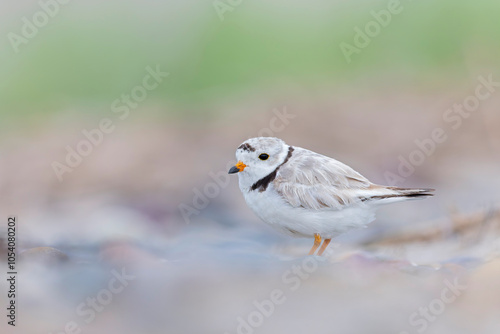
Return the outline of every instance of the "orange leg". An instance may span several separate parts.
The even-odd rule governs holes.
[[[331,240],[332,239],[325,239],[319,251],[318,252],[318,256],[321,256],[329,244]]]
[[[318,234],[314,234],[315,238],[313,246],[310,251],[309,254],[309,255],[313,255],[319,246],[320,246],[321,242],[321,236]]]

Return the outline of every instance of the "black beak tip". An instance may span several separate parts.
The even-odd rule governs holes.
[[[228,174],[232,174],[237,173],[240,171],[236,166],[233,166],[228,172]]]

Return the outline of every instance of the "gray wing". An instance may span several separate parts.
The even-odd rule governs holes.
[[[290,160],[279,169],[273,184],[279,194],[294,207],[302,207],[310,209],[330,209],[339,210],[355,203],[359,202],[374,185],[364,177],[345,164],[333,159],[302,148],[295,148],[294,153]]]

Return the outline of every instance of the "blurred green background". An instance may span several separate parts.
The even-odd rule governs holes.
[[[255,93],[264,92],[285,82],[311,89],[328,84],[357,84],[367,76],[431,87],[469,78],[474,67],[498,68],[500,64],[500,22],[498,18],[500,2],[491,0],[465,1],[401,1],[402,12],[392,17],[391,22],[348,64],[339,47],[341,42],[353,43],[355,26],[362,28],[373,19],[369,11],[386,9],[390,1],[242,1],[220,19],[212,1],[187,1],[179,2],[145,1],[127,1],[72,1],[60,7],[59,12],[25,45],[19,45],[19,54],[15,52],[7,36],[11,32],[19,34],[23,24],[21,17],[31,18],[40,7],[35,1],[21,1],[1,4],[0,26],[4,34],[0,46],[0,95],[2,115],[55,112],[78,106],[86,112],[107,112],[112,101],[133,87],[142,77],[146,66],[160,65],[163,70],[171,73],[169,80],[152,93],[147,102],[166,102],[177,107],[168,110],[184,112],[211,111],[218,101],[243,94],[251,90]]]

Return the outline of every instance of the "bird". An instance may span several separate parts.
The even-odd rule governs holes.
[[[317,255],[321,256],[333,238],[352,230],[364,227],[374,220],[376,210],[380,205],[408,200],[426,198],[433,195],[434,189],[424,188],[404,188],[376,185],[350,167],[339,161],[304,148],[289,145],[279,138],[271,137],[256,137],[245,141],[236,149],[236,164],[229,169],[228,173],[238,175],[240,189],[248,206],[261,220],[282,233],[296,237],[314,238],[314,243],[308,255],[314,255],[319,247]]]

